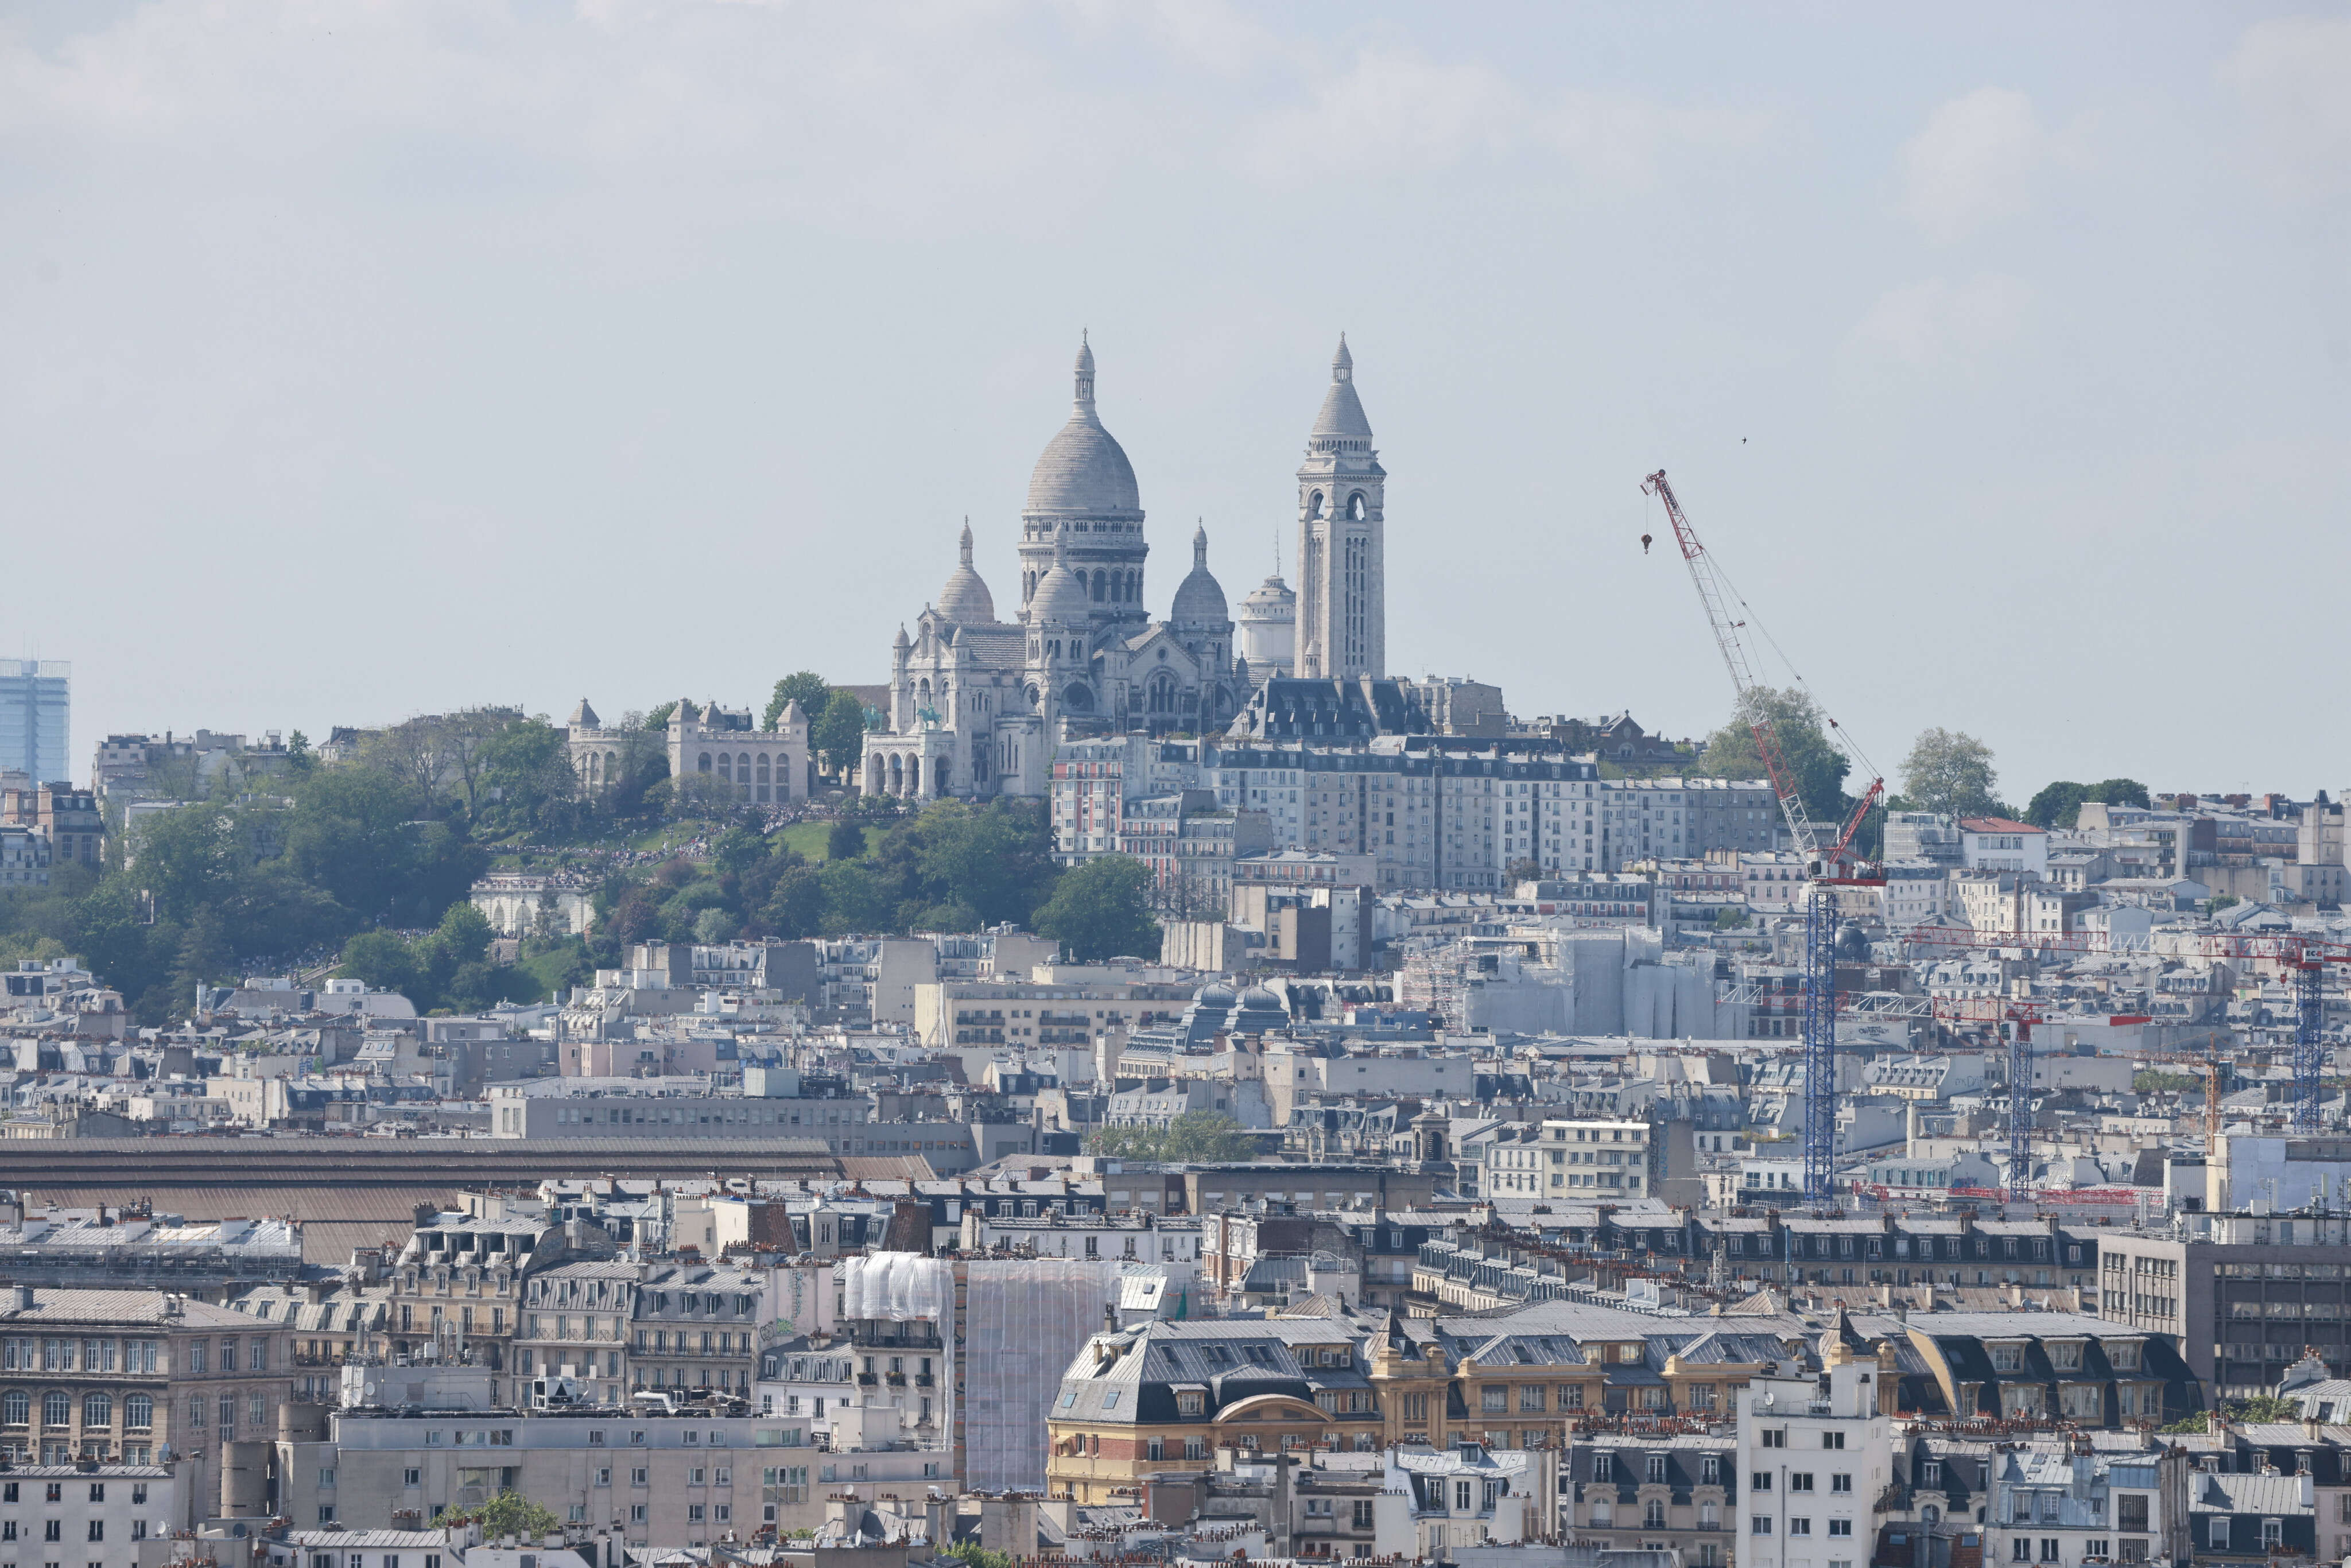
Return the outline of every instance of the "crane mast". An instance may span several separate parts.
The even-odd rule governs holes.
[[[1823,1204],[1834,1198],[1835,1155],[1835,948],[1839,918],[1834,887],[1872,880],[1851,874],[1853,845],[1867,812],[1883,794],[1883,779],[1872,780],[1854,814],[1833,841],[1813,823],[1802,800],[1801,786],[1770,719],[1753,700],[1757,683],[1731,606],[1737,601],[1683,511],[1662,468],[1645,478],[1642,488],[1662,503],[1734,686],[1740,718],[1747,724],[1797,851],[1804,857],[1811,882],[1805,904],[1802,1027],[1804,1071],[1802,1158],[1805,1201]]]

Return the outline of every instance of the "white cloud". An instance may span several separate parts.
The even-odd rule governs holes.
[[[858,5],[661,5],[601,0],[575,14],[421,0],[413,5],[257,3],[235,6],[153,5],[45,52],[0,33],[0,141],[97,157],[129,152],[159,176],[193,170],[277,193],[308,181],[350,192],[388,183],[402,197],[466,195],[492,186],[502,200],[558,197],[583,184],[727,193],[735,211],[771,211],[809,222],[890,229],[927,228],[944,220],[1037,223],[1015,200],[1019,189],[1051,180],[1081,203],[1143,139],[1149,120],[1036,45],[1003,7],[914,0]]]
[[[1902,211],[1931,241],[1950,243],[1997,221],[2021,214],[2029,208],[2047,167],[2079,167],[2086,162],[2081,122],[2053,133],[2043,128],[2027,94],[2012,89],[1987,86],[1936,108],[1920,132],[1901,149]]]
[[[2291,196],[2330,195],[2351,190],[2351,18],[2304,16],[2266,20],[2250,27],[2220,69],[2222,79],[2238,93],[2249,121],[2261,177],[2274,188]]]
[[[1660,161],[1677,150],[1735,148],[1756,141],[1767,126],[1762,115],[1730,110],[1675,109],[1629,96],[1570,91],[1548,99],[1532,97],[1504,73],[1487,64],[1437,61],[1407,47],[1373,47],[1362,49],[1344,71],[1310,82],[1301,99],[1263,115],[1245,126],[1237,145],[1237,160],[1249,174],[1271,185],[1294,185],[1326,177],[1408,177],[1438,172],[1472,159],[1529,154],[1561,160],[1590,179],[1620,185],[1646,184]],[[1297,74],[1309,78],[1322,56],[1301,56]]]
[[[1963,368],[1979,361],[1990,350],[2013,340],[2022,331],[2032,300],[2032,290],[2023,280],[2003,275],[1983,274],[1956,283],[1938,277],[1886,291],[1874,304],[1851,334],[1850,348],[1866,361],[1919,370]]]

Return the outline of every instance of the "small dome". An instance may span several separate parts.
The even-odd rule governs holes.
[[[1250,592],[1242,602],[1240,618],[1246,621],[1264,621],[1294,622],[1297,595],[1283,580],[1277,572]]]
[[[1343,335],[1332,365],[1332,381],[1309,436],[1367,447],[1374,435],[1353,382],[1353,360]]]
[[[938,600],[938,611],[948,622],[959,624],[992,623],[996,619],[991,594],[973,566],[973,537],[967,518],[961,536],[959,564],[951,574]]]
[[[1140,513],[1139,491],[1131,464],[1118,442],[1102,427],[1095,412],[1093,362],[1090,348],[1082,344],[1076,368],[1076,399],[1070,421],[1049,443],[1033,468],[1025,511],[1095,517]]]
[[[1199,1007],[1229,1009],[1236,1004],[1236,994],[1232,988],[1219,982],[1211,982],[1197,992],[1194,1000]]]
[[[1223,623],[1230,620],[1223,590],[1207,567],[1207,539],[1204,525],[1195,532],[1193,569],[1175,593],[1170,619],[1177,626],[1210,626]]]
[[[577,729],[592,729],[601,727],[601,722],[588,700],[583,697],[568,720],[569,727]]]
[[[1061,623],[1082,624],[1090,619],[1092,601],[1086,586],[1067,566],[1065,538],[1056,531],[1054,564],[1040,580],[1027,611],[1031,624],[1041,625]]]
[[[1278,1012],[1286,1012],[1279,998],[1270,990],[1260,986],[1254,986],[1241,993],[1238,1002],[1241,1009],[1248,1010],[1269,1010]]]

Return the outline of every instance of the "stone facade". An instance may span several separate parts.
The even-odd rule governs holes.
[[[1384,473],[1372,444],[1373,434],[1353,382],[1353,360],[1343,337],[1333,362],[1332,384],[1309,438],[1307,459],[1299,471],[1301,531],[1298,674],[1308,677],[1384,676]]]
[[[1262,652],[1264,668],[1246,655],[1224,592],[1207,567],[1206,528],[1195,528],[1190,571],[1176,590],[1166,619],[1153,621],[1144,609],[1147,546],[1134,468],[1096,411],[1094,356],[1082,345],[1076,363],[1074,409],[1035,465],[1022,514],[1020,605],[1015,620],[998,621],[990,591],[975,570],[969,524],[960,538],[960,559],[939,596],[893,643],[885,722],[867,737],[861,782],[865,792],[918,798],[1046,795],[1056,749],[1082,737],[1219,733],[1236,719],[1259,685],[1293,662],[1295,600],[1276,574],[1243,607],[1249,646]],[[1309,556],[1332,563],[1349,594],[1341,611],[1355,650],[1373,649],[1366,670],[1384,655],[1377,545],[1381,478],[1343,343],[1332,388],[1309,444],[1308,467],[1340,510],[1325,519]]]
[[[787,706],[773,729],[758,729],[750,709],[727,710],[712,702],[698,706],[683,698],[673,707],[663,739],[674,781],[696,774],[731,785],[739,802],[751,805],[779,805],[806,800],[813,779],[808,718],[796,701]],[[593,796],[611,789],[638,759],[646,738],[643,733],[606,727],[584,697],[567,723],[566,735],[570,759],[584,792]]]

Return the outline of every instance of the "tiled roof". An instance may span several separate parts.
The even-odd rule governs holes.
[[[31,1306],[17,1305],[15,1294],[0,1295],[0,1322],[14,1325],[103,1321],[162,1326],[252,1328],[255,1322],[245,1314],[201,1301],[170,1297],[160,1291],[128,1290],[44,1289],[36,1290]]]
[[[2303,1491],[2304,1478],[2296,1476],[2199,1473],[2190,1478],[2189,1494],[2191,1511],[2290,1516],[2309,1507]]]

